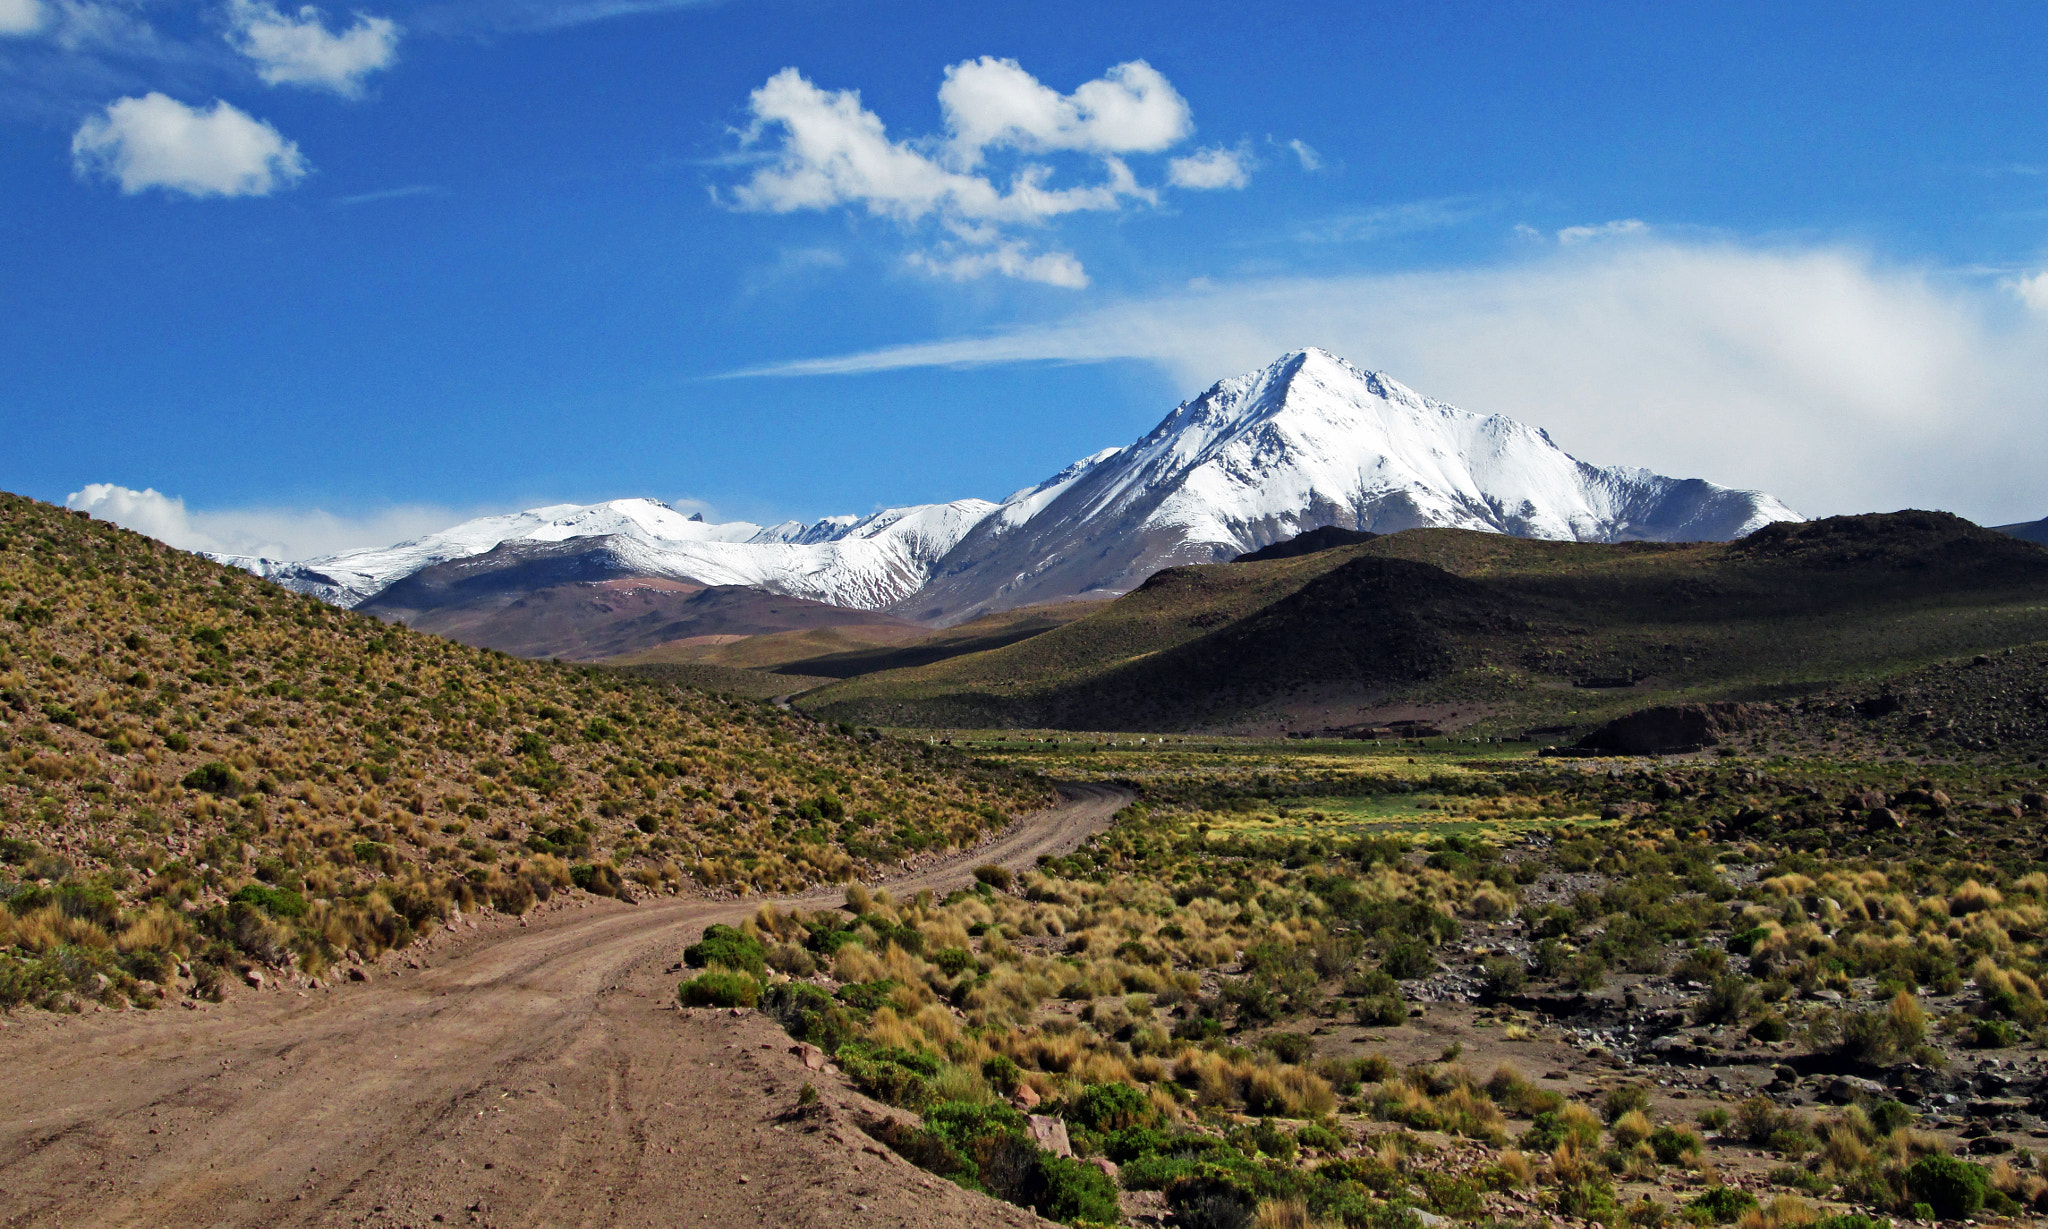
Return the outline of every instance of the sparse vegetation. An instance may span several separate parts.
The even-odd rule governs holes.
[[[350,614],[108,525],[14,496],[0,499],[0,1007],[154,1006],[175,994],[211,997],[251,967],[304,978],[402,946],[459,911],[523,912],[567,889],[618,897],[685,891],[756,893],[879,874],[915,853],[969,845],[1050,796],[1028,777],[973,766],[944,748],[852,737],[769,706],[591,669],[509,659]]]

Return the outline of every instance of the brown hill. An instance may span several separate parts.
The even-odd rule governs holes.
[[[78,994],[151,1003],[185,960],[204,985],[248,964],[316,973],[348,951],[374,955],[457,907],[517,910],[572,883],[609,894],[790,888],[885,869],[930,849],[968,844],[1048,796],[1041,786],[958,761],[942,749],[849,736],[775,708],[598,670],[514,659],[343,611],[120,529],[22,498],[0,494],[0,903],[0,1006]]]
[[[831,628],[876,628],[915,636],[916,626],[883,613],[843,608],[741,586],[706,586],[638,575],[614,552],[608,537],[553,543],[505,543],[483,555],[443,563],[406,577],[358,608],[365,613],[479,647],[494,648],[520,656],[592,661],[639,653],[678,641]]]

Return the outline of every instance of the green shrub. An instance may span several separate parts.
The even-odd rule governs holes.
[[[759,1001],[761,993],[760,983],[746,973],[721,969],[713,969],[681,984],[678,991],[679,1000],[686,1006],[721,1007],[754,1007]]]
[[[580,865],[570,868],[572,885],[596,895],[625,899],[627,894],[624,882],[617,869],[605,862],[592,865]]]
[[[1969,1041],[1972,1048],[1985,1049],[2007,1048],[2020,1044],[2025,1037],[2016,1025],[2001,1019],[1983,1019],[1975,1022],[1971,1030]]]
[[[955,947],[938,949],[929,958],[931,963],[936,964],[947,976],[957,976],[977,966],[977,960],[973,953],[966,949]]]
[[[1407,1005],[1403,1000],[1392,995],[1380,995],[1367,998],[1360,1002],[1356,1018],[1359,1025],[1367,1027],[1387,1027],[1398,1026],[1407,1020]]]
[[[1489,956],[1482,961],[1482,986],[1485,993],[1494,997],[1513,995],[1521,992],[1527,981],[1527,966],[1520,958],[1509,956]]]
[[[1014,1093],[1022,1082],[1022,1072],[1017,1063],[1006,1055],[996,1054],[984,1059],[981,1068],[983,1078],[994,1088],[1006,1095]]]
[[[933,1098],[930,1082],[944,1066],[943,1060],[926,1050],[876,1046],[862,1041],[841,1046],[837,1057],[850,1078],[867,1094],[890,1104],[921,1111]]]
[[[1647,1139],[1661,1164],[1679,1164],[1686,1156],[1700,1153],[1704,1145],[1699,1135],[1689,1128],[1666,1125],[1658,1125]]]
[[[1914,1112],[1898,1100],[1886,1099],[1876,1103],[1867,1110],[1867,1117],[1878,1135],[1888,1136],[1901,1127],[1910,1125],[1914,1118]]]
[[[1144,1092],[1132,1085],[1119,1083],[1088,1084],[1069,1104],[1064,1115],[1068,1120],[1095,1131],[1106,1132],[1150,1124],[1156,1116],[1150,1101]]]
[[[1335,1151],[1345,1146],[1345,1139],[1340,1133],[1319,1123],[1311,1122],[1300,1128],[1296,1134],[1297,1143],[1303,1147],[1314,1148],[1326,1151]]]
[[[840,1047],[859,1036],[861,1021],[859,1014],[840,1003],[821,987],[807,982],[783,982],[766,987],[761,1000],[762,1009],[775,1017],[794,1039],[816,1045],[829,1054],[836,1054]]]
[[[1648,1111],[1650,1102],[1647,1089],[1641,1085],[1625,1084],[1608,1089],[1602,1099],[1602,1117],[1611,1124],[1632,1111]]]
[[[765,952],[758,941],[729,926],[715,924],[707,928],[700,940],[684,949],[684,961],[692,968],[702,968],[716,964],[731,969],[744,971],[758,976],[764,973],[766,967]]]
[[[1735,1221],[1744,1213],[1759,1206],[1756,1198],[1747,1191],[1735,1187],[1717,1186],[1708,1190],[1688,1203],[1688,1208],[1717,1223],[1727,1223]]]
[[[251,883],[239,888],[229,899],[231,903],[244,903],[261,909],[275,917],[284,918],[301,918],[307,911],[309,905],[300,893],[288,889],[267,886],[259,883]]]
[[[1075,1159],[1043,1154],[1041,1176],[1044,1192],[1032,1205],[1043,1216],[1062,1223],[1118,1224],[1122,1219],[1115,1183],[1098,1168]]]
[[[1415,940],[1402,939],[1395,942],[1388,947],[1382,958],[1381,967],[1390,976],[1398,980],[1408,980],[1423,977],[1434,971],[1437,963],[1428,948]]]
[[[1966,1217],[1983,1207],[1990,1187],[1989,1175],[1983,1167],[1948,1156],[1924,1156],[1912,1163],[1905,1172],[1906,1186],[1914,1200],[1928,1204],[1941,1219],[1956,1220]]]
[[[1314,1050],[1314,1040],[1306,1034],[1295,1032],[1282,1032],[1267,1035],[1258,1041],[1258,1046],[1271,1052],[1284,1063],[1299,1064],[1307,1060]]]
[[[1891,1222],[1885,1219],[1853,1213],[1840,1213],[1823,1217],[1812,1224],[1808,1229],[1891,1229]]]
[[[848,983],[840,987],[836,993],[837,999],[862,1013],[871,1013],[887,1003],[898,986],[894,980],[885,979],[866,983]]]
[[[227,764],[215,761],[204,764],[192,770],[182,778],[181,785],[185,788],[218,795],[228,795],[240,792],[242,784],[237,774]]]
[[[1761,1042],[1772,1044],[1785,1040],[1789,1033],[1789,1026],[1783,1017],[1775,1011],[1767,1011],[1752,1023],[1747,1031],[1749,1036]]]

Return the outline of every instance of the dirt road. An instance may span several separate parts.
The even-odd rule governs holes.
[[[671,965],[706,924],[748,916],[760,901],[596,902],[460,939],[412,969],[327,991],[250,993],[220,1007],[56,1019],[16,1016],[0,1034],[0,1226],[422,1225],[566,1226],[924,1226],[1037,1223],[1028,1213],[958,1189],[905,1165],[849,1125],[858,1097],[798,1063],[780,1030],[755,1014],[676,1010]],[[1121,790],[1080,785],[989,848],[888,884],[893,892],[960,887],[987,861],[1025,869],[1041,854],[1070,850],[1131,798]],[[808,1079],[826,1095],[827,1113],[805,1122],[778,1121]]]

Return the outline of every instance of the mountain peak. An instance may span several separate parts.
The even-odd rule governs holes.
[[[743,522],[711,524],[648,498],[549,507],[471,522],[397,546],[288,565],[246,560],[243,566],[342,605],[357,605],[405,576],[446,561],[485,555],[503,543],[557,543],[601,539],[614,571],[714,586],[739,585],[864,609],[890,608],[928,622],[952,622],[986,610],[1125,593],[1165,566],[1225,561],[1324,526],[1375,534],[1429,526],[1581,541],[1729,539],[1771,522],[1803,519],[1768,495],[1577,461],[1539,430],[1503,416],[1473,413],[1421,395],[1383,372],[1363,369],[1322,348],[1305,346],[1259,369],[1224,379],[1177,407],[1132,445],[1097,452],[998,504],[968,499],[764,527]]]

